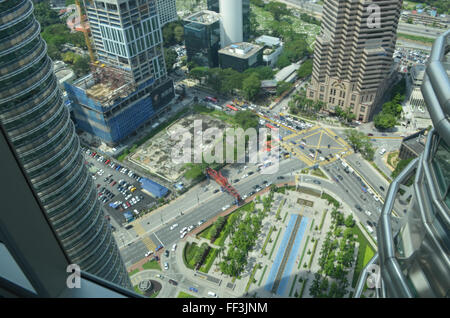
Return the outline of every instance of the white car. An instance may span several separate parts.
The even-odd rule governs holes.
[[[187,233],[188,232],[183,232],[180,236],[181,239],[183,239]]]
[[[187,231],[189,232],[193,230],[194,229],[194,225],[192,225],[188,227]]]
[[[172,249],[172,251],[175,251],[177,247],[177,244],[173,244]]]
[[[367,210],[366,209],[365,213],[367,216],[371,216],[371,212]]]
[[[183,233],[187,231],[187,227],[185,227],[181,229],[180,232],[181,233]]]
[[[170,230],[172,230],[176,228],[177,226],[178,228],[178,224],[172,224],[174,225],[170,226]]]
[[[223,207],[222,210],[223,211],[227,210],[230,206],[231,205],[227,205]]]
[[[169,269],[169,266],[167,262],[165,262],[164,265],[164,269],[167,270]]]
[[[373,233],[373,229],[368,225],[366,225],[366,227],[369,233]]]
[[[386,152],[386,148],[385,150],[384,148],[380,150],[379,154],[382,155]]]
[[[149,251],[145,253],[145,257],[147,257],[151,255],[152,253],[153,255],[153,251]]]

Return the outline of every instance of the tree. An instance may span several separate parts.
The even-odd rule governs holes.
[[[243,80],[242,89],[244,96],[247,100],[249,100],[253,101],[257,95],[259,91],[261,86],[261,82],[259,78],[256,74],[251,74],[250,76]]]
[[[276,67],[281,69],[291,64],[288,56],[286,52],[285,54],[284,50],[279,56],[276,65]]]
[[[183,26],[179,25],[178,25],[174,27],[173,32],[174,36],[174,40],[179,44],[183,42],[184,40],[184,30]]]
[[[173,66],[176,62],[177,60],[177,56],[178,56],[175,50],[171,48],[167,49],[168,48],[164,48],[164,55],[167,71],[169,73],[173,72]]]
[[[349,228],[353,227],[355,223],[353,218],[351,214],[346,218],[344,223],[347,228]]]
[[[388,129],[393,128],[397,124],[397,120],[393,114],[382,111],[374,117],[374,124],[377,129]]]
[[[311,59],[307,59],[307,60],[303,62],[299,69],[297,71],[297,76],[302,79],[312,74],[313,60]]]
[[[258,127],[259,123],[259,119],[253,112],[249,111],[245,110],[247,111],[242,111],[238,112],[235,116],[235,120],[237,124],[245,130],[249,128],[252,128],[256,129]]]
[[[51,9],[48,1],[42,1],[42,2],[35,4],[34,5],[34,9],[33,14],[40,24],[42,28],[44,28],[51,25],[60,23],[61,22],[56,11]]]
[[[282,81],[281,81],[277,83],[276,93],[278,97],[279,96],[280,96],[285,92],[292,88],[292,84],[288,82]]]
[[[79,77],[88,73],[89,71],[89,57],[87,56],[76,55],[73,62],[73,69],[77,76]]]
[[[271,12],[274,18],[274,20],[279,21],[282,16],[287,15],[289,14],[289,10],[287,8],[286,4],[277,2],[268,2],[264,7],[265,10]]]

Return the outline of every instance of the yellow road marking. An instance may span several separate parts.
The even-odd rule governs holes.
[[[146,232],[140,223],[141,222],[135,222],[134,224],[134,228],[139,237],[142,237],[141,240],[146,246],[149,250],[155,250],[156,246],[154,243],[147,234]]]

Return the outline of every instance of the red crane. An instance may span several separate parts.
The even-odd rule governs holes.
[[[207,169],[206,167],[206,173],[211,177],[226,191],[236,199],[238,205],[241,200],[241,197],[235,188],[230,185],[226,177],[225,177],[220,173],[222,172],[218,172],[213,169],[208,167]]]

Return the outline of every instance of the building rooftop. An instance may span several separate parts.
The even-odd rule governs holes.
[[[262,35],[255,40],[256,43],[261,44],[272,46],[277,46],[281,44],[282,43],[280,38],[270,36],[266,35]]]
[[[224,54],[236,57],[245,59],[253,55],[263,48],[262,47],[262,46],[246,42],[241,42],[237,43],[234,43],[227,46],[223,48],[218,51],[220,54]]]
[[[280,70],[280,71],[275,74],[275,80],[279,82],[282,81],[284,81],[290,77],[294,72],[300,68],[300,64],[294,63]]]
[[[220,15],[217,13],[213,11],[206,10],[202,10],[202,11],[197,12],[185,18],[184,21],[189,22],[193,22],[208,25],[212,24],[220,20]]]
[[[91,74],[74,82],[74,85],[81,89],[85,90],[87,96],[100,103],[104,106],[112,105],[117,98],[124,98],[136,90],[136,85],[131,78],[131,74],[123,70],[102,64],[98,64],[93,70]]]

